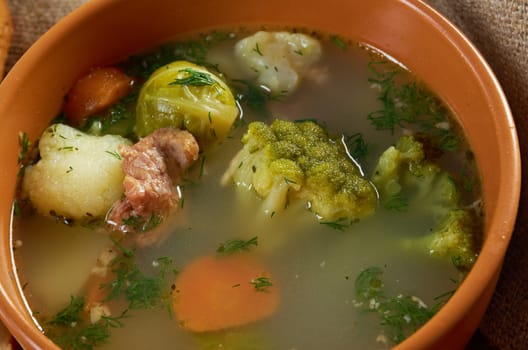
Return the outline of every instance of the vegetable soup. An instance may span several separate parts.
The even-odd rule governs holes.
[[[386,349],[402,341],[430,319],[452,295],[477,258],[482,234],[482,209],[477,167],[460,129],[447,107],[401,64],[373,48],[337,36],[289,28],[259,30],[218,31],[187,37],[107,67],[96,67],[82,75],[67,94],[63,110],[37,140],[29,140],[21,130],[20,185],[13,205],[13,240],[19,284],[36,323],[56,344],[66,349],[167,349],[177,347],[184,349]]]

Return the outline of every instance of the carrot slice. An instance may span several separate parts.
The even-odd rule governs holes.
[[[63,109],[70,122],[74,125],[80,125],[87,117],[103,111],[131,92],[133,87],[133,79],[116,67],[103,67],[94,69],[78,80],[67,94]]]
[[[172,305],[174,312],[183,328],[195,332],[202,332],[219,330],[239,326],[266,318],[274,313],[278,306],[279,300],[277,287],[268,269],[259,262],[246,254],[238,254],[225,257],[205,256],[194,261],[181,272],[176,281],[176,291]],[[258,285],[259,281],[267,281],[265,288]]]

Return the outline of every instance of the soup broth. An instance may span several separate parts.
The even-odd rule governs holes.
[[[117,322],[107,328],[109,336],[99,349],[142,349],[146,348],[217,349],[372,349],[389,348],[414,331],[412,322],[390,328],[381,318],[376,306],[358,298],[356,277],[367,268],[376,267],[384,274],[375,276],[382,281],[383,294],[377,295],[396,302],[407,295],[428,309],[445,300],[436,298],[453,292],[466,275],[451,260],[432,257],[427,250],[410,248],[406,242],[426,236],[437,226],[436,202],[406,192],[408,200],[387,208],[378,202],[374,214],[358,220],[338,220],[326,221],[307,209],[306,203],[292,203],[283,211],[270,213],[262,210],[263,200],[250,190],[221,185],[221,179],[233,158],[242,147],[241,139],[251,121],[294,120],[317,120],[331,135],[355,137],[356,145],[363,145],[366,152],[355,159],[365,177],[370,179],[381,154],[403,135],[420,135],[420,140],[439,140],[438,131],[449,131],[459,142],[448,150],[430,147],[438,153],[434,162],[451,171],[452,181],[457,182],[464,207],[472,205],[479,197],[475,167],[455,121],[432,94],[431,98],[446,120],[435,122],[432,132],[423,121],[396,124],[393,129],[380,130],[368,116],[385,108],[380,92],[384,90],[379,76],[388,72],[398,72],[393,79],[396,85],[422,86],[410,73],[373,49],[330,35],[316,34],[323,46],[322,58],[312,66],[294,93],[275,96],[265,95],[264,107],[250,108],[247,95],[237,94],[240,115],[228,136],[218,145],[203,152],[179,188],[183,198],[179,210],[154,229],[166,236],[156,244],[146,247],[121,246],[103,226],[82,225],[76,222],[67,226],[60,220],[26,212],[13,220],[13,239],[19,282],[36,322],[50,335],[47,322],[75,297],[88,294],[87,280],[102,251],[109,246],[120,254],[133,249],[133,261],[144,275],[158,276],[160,271],[159,257],[170,258],[172,267],[163,275],[167,289],[162,296],[175,295],[179,292],[177,278],[190,264],[205,255],[215,255],[223,243],[236,239],[247,242],[256,236],[259,242],[243,253],[255,257],[272,272],[268,287],[261,292],[278,294],[278,306],[271,316],[241,325],[211,332],[191,332],[180,322],[168,303],[154,308],[128,308],[124,297],[105,301]],[[238,40],[249,34],[242,31],[218,39],[219,33],[210,34],[205,61],[212,71],[220,72],[233,90],[248,88],[241,81],[251,81],[233,57],[233,47]],[[134,58],[122,64],[126,71],[140,58]],[[410,315],[395,315],[405,322]],[[381,301],[371,298],[373,304]]]

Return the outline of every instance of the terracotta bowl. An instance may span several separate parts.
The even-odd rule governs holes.
[[[477,326],[491,298],[511,235],[517,210],[520,187],[520,163],[518,143],[514,123],[504,95],[493,73],[477,51],[460,32],[436,12],[418,0],[336,0],[316,1],[294,0],[272,0],[253,2],[238,0],[219,1],[201,0],[186,1],[164,0],[92,0],[56,25],[33,46],[12,70],[0,86],[0,146],[1,152],[0,189],[0,317],[24,348],[56,348],[34,325],[17,285],[10,246],[10,228],[11,208],[17,175],[18,131],[26,131],[31,139],[36,139],[59,110],[64,95],[78,75],[90,67],[105,64],[167,40],[179,33],[225,26],[272,24],[283,24],[310,27],[360,41],[376,47],[402,62],[441,96],[457,115],[473,149],[482,174],[486,217],[485,226],[485,241],[480,255],[474,267],[451,300],[433,319],[400,345],[396,349],[454,349],[464,347]]]

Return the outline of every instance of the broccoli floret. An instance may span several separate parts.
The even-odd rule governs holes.
[[[433,234],[424,237],[420,243],[424,244],[427,248],[432,256],[444,257],[448,257],[459,270],[469,270],[475,261],[477,256],[477,252],[480,244],[477,233],[479,229],[478,221],[474,212],[467,209],[453,209],[445,218]]]
[[[237,186],[252,189],[264,200],[264,211],[270,213],[282,211],[291,201],[303,200],[307,202],[310,209],[323,219],[334,220],[345,218],[355,220],[371,214],[375,208],[377,199],[375,190],[369,181],[363,177],[360,170],[348,157],[344,146],[340,141],[329,136],[321,126],[311,121],[292,122],[280,120],[276,120],[269,126],[261,122],[252,122],[242,140],[244,146],[233,160],[222,180],[223,185],[233,181]]]
[[[448,173],[435,164],[424,158],[423,145],[412,136],[402,136],[395,146],[390,147],[381,155],[371,180],[377,188],[380,196],[380,202],[390,209],[387,204],[393,204],[392,199],[411,199],[428,210],[434,219],[435,225],[431,232],[423,237],[405,240],[405,245],[409,247],[419,247],[428,252],[431,256],[450,259],[459,270],[468,270],[476,260],[480,243],[480,221],[473,209],[462,207],[460,198],[456,183]]]

